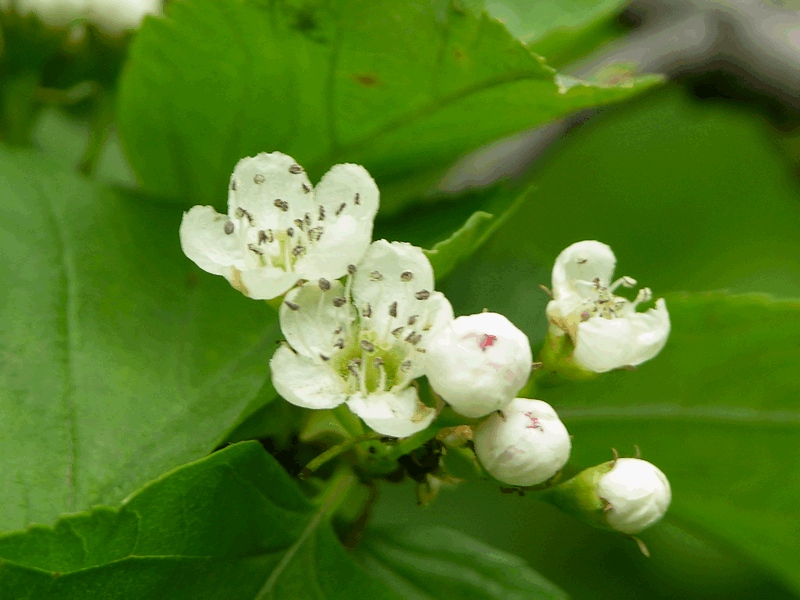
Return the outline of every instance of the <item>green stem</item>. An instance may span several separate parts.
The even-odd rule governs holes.
[[[423,430],[406,438],[401,439],[387,451],[385,458],[392,461],[396,461],[402,456],[420,447],[435,436],[441,430],[441,425],[435,422]]]
[[[301,471],[298,476],[301,479],[307,479],[317,470],[322,466],[331,460],[342,454],[357,444],[363,442],[381,439],[384,435],[373,433],[369,433],[347,439],[340,443],[331,447],[319,455],[307,464]]]
[[[91,120],[90,127],[89,139],[77,169],[83,174],[89,176],[94,173],[109,135],[114,116],[114,102],[110,94],[103,92],[99,92],[95,101],[95,110]]]

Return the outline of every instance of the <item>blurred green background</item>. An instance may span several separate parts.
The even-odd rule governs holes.
[[[504,313],[528,334],[535,346],[547,329],[543,310],[547,300],[538,285],[549,285],[551,262],[562,248],[579,239],[599,239],[612,245],[618,258],[618,275],[629,274],[653,289],[655,296],[670,292],[726,289],[737,292],[768,292],[777,297],[798,297],[800,290],[800,210],[797,178],[776,142],[776,133],[754,108],[717,100],[699,100],[684,86],[675,83],[622,107],[608,110],[571,133],[536,164],[533,180],[539,189],[477,255],[458,268],[439,286],[453,302],[457,315],[488,309]],[[416,509],[412,486],[383,484],[375,522],[440,524],[452,526],[500,548],[518,554],[575,598],[699,598],[796,598],[768,573],[720,541],[671,519],[642,535],[652,552],[650,560],[642,556],[632,541],[588,528],[529,497],[506,496],[490,485],[466,485],[444,492],[431,507]],[[594,457],[598,463],[611,457],[610,448],[607,455]],[[537,395],[547,401],[547,389]]]

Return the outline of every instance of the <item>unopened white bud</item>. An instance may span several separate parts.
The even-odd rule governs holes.
[[[527,336],[502,315],[488,312],[457,318],[433,339],[427,349],[426,364],[426,374],[433,389],[459,413],[469,417],[480,417],[505,407],[517,394],[525,384],[531,372],[532,356]]]
[[[609,472],[600,477],[596,486],[597,496],[607,503],[605,514],[609,526],[623,533],[636,534],[661,519],[666,512],[671,501],[671,491],[669,482],[662,471],[647,461],[634,458],[619,458]]]
[[[498,480],[511,485],[530,486],[545,482],[556,474],[568,460],[571,449],[571,439],[565,427],[552,407],[544,401],[516,398],[499,414],[492,415],[477,428],[474,437],[475,451],[481,463],[488,473]]]

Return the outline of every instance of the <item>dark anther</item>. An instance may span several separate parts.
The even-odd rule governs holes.
[[[289,168],[289,172],[293,174],[299,174],[303,172],[303,168],[300,165],[296,164],[292,164]]]
[[[333,299],[333,305],[338,308],[339,307],[343,306],[346,302],[346,298],[342,296],[340,296]]]
[[[234,223],[229,220],[225,222],[224,226],[224,230],[225,234],[229,235],[233,233],[234,231]]]
[[[265,179],[265,177],[261,174],[255,174],[253,180],[255,184],[260,184],[264,183]]]
[[[299,310],[300,306],[294,303],[287,300],[286,301],[285,299],[284,304],[292,310],[296,311]]]
[[[389,314],[392,318],[397,317],[397,313],[398,303],[395,301],[390,305],[389,310]]]
[[[421,300],[425,300],[429,298],[431,293],[427,290],[422,290],[414,294],[416,299]]]
[[[405,271],[400,275],[400,279],[405,282],[411,281],[413,278],[413,273],[410,271]]]
[[[327,280],[328,279],[320,278],[318,282],[319,288],[323,291],[327,291],[331,289],[331,283]]]

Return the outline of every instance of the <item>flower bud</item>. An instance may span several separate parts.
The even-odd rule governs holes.
[[[552,407],[544,401],[516,398],[500,413],[491,416],[478,427],[474,435],[474,444],[476,453],[485,470],[497,480],[511,485],[530,486],[545,482],[556,474],[568,460],[571,449],[570,435]]]
[[[567,512],[595,526],[631,535],[638,533],[661,519],[666,512],[671,500],[671,491],[669,483],[663,472],[649,462],[635,458],[620,458],[585,470],[569,480],[548,490],[546,498]]]
[[[671,491],[669,482],[662,471],[647,461],[634,458],[619,458],[615,463],[611,470],[599,478],[596,488],[598,497],[607,503],[605,510],[608,523],[612,528],[627,534],[635,534],[655,523],[663,517],[671,501]]]
[[[486,312],[457,318],[434,338],[427,348],[426,363],[426,374],[433,389],[460,414],[470,417],[481,417],[507,406],[525,384],[531,372],[532,356],[527,337],[505,317],[499,314]]]

